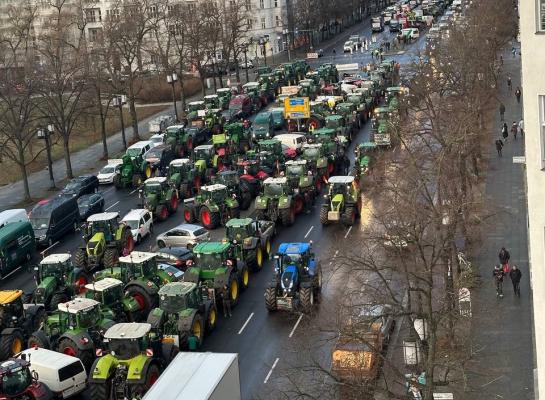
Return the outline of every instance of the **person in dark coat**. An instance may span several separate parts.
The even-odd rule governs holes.
[[[521,91],[519,87],[518,86],[515,92],[515,95],[518,103],[520,103],[521,93]]]
[[[508,128],[506,123],[504,122],[502,126],[502,131],[501,129],[502,137],[505,139],[509,138],[508,137]]]
[[[495,142],[495,144],[498,154],[499,157],[502,157],[502,153],[503,143],[501,139],[497,139]]]
[[[508,264],[508,263],[510,259],[510,253],[504,248],[506,247],[502,247],[499,253],[499,259],[500,263],[502,266]]]
[[[505,105],[502,103],[501,102],[499,108],[500,115],[502,122],[504,119],[505,110]]]
[[[513,289],[516,296],[520,297],[520,282],[522,274],[519,268],[515,265],[514,264],[509,274],[510,277],[513,285]]]
[[[494,281],[496,286],[497,296],[501,298],[503,297],[503,279],[504,275],[503,270],[500,265],[495,265],[493,272]]]

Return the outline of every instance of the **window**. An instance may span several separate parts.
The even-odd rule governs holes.
[[[541,156],[541,169],[545,171],[545,96],[541,95],[539,98],[539,104],[540,110],[539,114],[540,130],[540,134]],[[529,127],[525,125],[525,133],[528,134]]]
[[[115,9],[113,9],[107,10],[107,18],[111,19],[112,20],[119,20],[119,9],[117,8]]]
[[[275,16],[276,26],[279,27],[281,26],[281,20],[280,16],[276,15],[278,16]]]
[[[59,377],[59,381],[62,382],[72,378],[79,374],[83,373],[85,372],[82,364],[79,360],[62,368],[58,370]]]
[[[252,19],[248,19],[247,22],[248,29],[253,29],[253,21]]]
[[[262,17],[261,20],[261,28],[264,29],[266,28],[266,21],[265,17]]]
[[[278,0],[274,0],[274,7],[277,8],[278,6]]]
[[[541,31],[545,31],[545,0],[539,0],[539,21],[538,30]]]
[[[88,32],[89,34],[88,36],[89,42],[96,42],[102,39],[102,29],[100,28],[89,28]]]
[[[260,0],[260,8],[262,9],[266,8],[264,6],[264,0]]]
[[[246,11],[250,11],[251,9],[251,0],[245,0],[245,5]]]
[[[158,18],[159,14],[158,9],[156,5],[154,5],[149,7],[148,6],[148,11],[149,15],[153,18]]]
[[[86,21],[89,22],[93,23],[94,22],[101,22],[101,10],[97,8],[98,9],[86,9],[85,11]]]

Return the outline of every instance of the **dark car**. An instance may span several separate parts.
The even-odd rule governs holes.
[[[85,194],[92,193],[98,191],[99,185],[99,181],[96,175],[83,175],[78,177],[74,178],[69,181],[61,192],[61,194],[66,194],[71,195],[75,197],[79,197]]]
[[[79,226],[80,216],[77,202],[75,196],[64,196],[60,195],[52,198],[39,201],[30,212],[29,217],[33,228],[36,241],[40,246],[50,246],[68,232],[77,230]]]
[[[156,175],[163,174],[166,170],[166,168],[169,164],[174,158],[174,154],[170,145],[163,144],[165,145],[159,145],[149,150],[145,155],[145,159],[149,164],[152,170]]]
[[[157,253],[157,263],[167,264],[171,265],[183,271],[186,269],[186,264],[188,260],[193,260],[194,258],[192,251],[185,247],[166,247],[160,249]]]
[[[105,203],[105,199],[101,193],[85,194],[77,199],[80,217],[81,220],[86,220],[90,215],[102,212],[104,209]]]

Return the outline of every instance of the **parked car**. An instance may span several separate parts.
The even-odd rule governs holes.
[[[157,260],[158,264],[168,264],[177,268],[185,272],[186,265],[188,260],[193,260],[194,256],[191,250],[185,247],[167,247],[160,249],[157,253]]]
[[[169,164],[175,157],[171,146],[165,144],[161,144],[150,149],[145,155],[145,159],[151,167],[152,171],[156,176],[162,174],[166,171],[166,168]]]
[[[131,230],[132,235],[134,240],[136,244],[141,243],[143,238],[149,235],[153,232],[153,218],[152,214],[149,210],[145,209],[133,209],[123,217],[122,222],[128,225]]]
[[[52,198],[39,201],[30,212],[29,216],[36,240],[39,245],[50,246],[57,240],[67,233],[78,229],[80,220],[78,204],[75,197],[67,196],[57,196]]]
[[[98,213],[103,212],[105,204],[104,196],[100,193],[95,193],[91,194],[86,194],[77,199],[80,217],[80,220],[86,220],[90,215]]]
[[[61,192],[61,194],[66,195],[71,195],[75,197],[79,197],[85,194],[97,192],[99,187],[99,182],[97,176],[93,175],[83,175],[78,177],[77,177],[70,180]]]
[[[152,148],[163,144],[165,143],[165,134],[163,133],[159,133],[152,135],[149,139]]]
[[[343,48],[343,52],[352,52],[354,50],[354,46],[353,42],[349,41],[347,41],[346,43],[345,41]]]
[[[123,161],[120,159],[114,159],[112,160],[108,160],[108,164],[102,168],[99,172],[97,176],[99,184],[112,184],[115,176],[119,172],[120,172]]]
[[[252,60],[248,60],[247,59],[246,64],[243,59],[242,61],[239,61],[239,67],[243,69],[250,69],[254,68],[254,66]]]
[[[185,246],[183,247],[191,248],[196,244],[210,239],[210,233],[202,226],[194,224],[181,224],[159,235],[156,242],[159,248]]]

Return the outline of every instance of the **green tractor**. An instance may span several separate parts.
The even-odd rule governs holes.
[[[122,158],[122,162],[121,166],[113,179],[113,182],[116,189],[131,187],[136,188],[140,186],[143,180],[152,175],[152,170],[150,165],[140,156],[132,157],[126,154]]]
[[[358,145],[354,151],[355,153],[355,163],[354,167],[353,174],[356,178],[359,181],[367,174],[371,166],[372,159],[371,154],[376,151],[377,147],[376,143],[372,142],[363,142]]]
[[[392,111],[396,111],[400,109],[403,97],[407,95],[409,91],[408,87],[397,86],[395,87],[390,87],[386,88],[385,93],[385,102]]]
[[[208,95],[204,96],[203,100],[205,104],[205,108],[208,110],[216,110],[221,109],[219,95],[215,94],[210,94],[212,95]]]
[[[215,329],[217,322],[217,311],[214,298],[210,298],[208,288],[200,286],[193,282],[171,282],[162,287],[159,292],[159,307],[152,310],[148,316],[147,321],[154,330],[161,333],[164,343],[171,343],[178,348],[187,348],[189,336],[196,336],[198,346],[202,345],[205,334],[211,333]]]
[[[289,185],[293,192],[293,198],[295,202],[295,211],[297,215],[306,208],[308,210],[314,202],[317,194],[318,188],[321,190],[322,181],[316,182],[306,160],[290,160],[285,163],[286,168],[285,175]]]
[[[200,188],[201,184],[201,178],[192,161],[187,158],[178,159],[172,160],[169,165],[167,174],[167,178],[171,186],[174,187],[182,198],[187,198],[196,194]]]
[[[293,195],[293,191],[289,185],[286,177],[273,178],[269,177],[263,183],[263,192],[255,199],[255,208],[258,219],[267,219],[273,222],[280,220],[283,226],[291,226],[295,221],[296,211],[296,207]]]
[[[256,271],[261,270],[267,257],[271,254],[271,242],[276,230],[275,226],[275,222],[263,220],[254,220],[250,218],[245,218],[241,219],[232,219],[227,222],[226,227],[226,235],[228,240],[235,248],[237,259],[242,260]]]
[[[224,130],[225,134],[233,145],[237,153],[242,153],[250,150],[251,138],[251,134],[250,129],[246,128],[242,122],[235,122],[224,125]]]
[[[335,134],[337,138],[342,138],[343,142],[350,144],[352,137],[352,128],[346,121],[345,117],[341,115],[331,115],[325,118],[325,127],[331,129],[335,129]]]
[[[220,88],[216,90],[216,94],[218,95],[219,105],[218,109],[219,108],[223,110],[228,110],[230,99],[231,101],[232,93],[230,88]]]
[[[88,371],[95,357],[95,349],[102,346],[103,332],[116,323],[112,320],[105,318],[101,311],[100,303],[96,300],[85,298],[76,298],[71,301],[59,304],[57,310],[46,318],[44,324],[28,338],[28,348],[39,347],[54,350],[80,359]]]
[[[84,289],[84,285],[87,281],[87,276],[82,270],[75,268],[72,263],[70,254],[62,253],[64,254],[52,254],[44,258],[37,267],[34,268],[37,286],[34,292],[33,298],[33,302],[37,304],[43,304],[47,310],[56,310],[59,303],[63,303],[68,301],[76,294]]]
[[[170,343],[163,342],[161,337],[154,332],[151,325],[147,323],[118,323],[109,328],[104,335],[104,346],[100,346],[96,351],[98,358],[94,361],[88,381],[89,387],[89,397],[94,400],[125,399],[141,399],[158,378],[160,374],[178,353],[178,349]]]
[[[264,152],[263,157],[259,157],[261,164],[275,171],[280,171],[284,169],[283,165],[286,160],[285,156],[283,151],[282,144],[279,140],[273,138],[271,139],[262,140],[257,142],[258,155]]]
[[[193,136],[185,129],[184,125],[173,125],[166,128],[165,143],[170,146],[172,150],[176,157],[182,157],[188,154],[192,151],[193,147]]]
[[[361,127],[360,118],[357,111],[356,105],[350,102],[344,102],[340,103],[337,103],[335,109],[337,114],[342,115],[346,123],[350,128],[350,135],[357,133]],[[349,139],[351,140],[352,135]]]
[[[273,102],[275,97],[279,92],[280,88],[278,80],[275,74],[271,72],[271,73],[261,75],[258,80],[261,90],[263,90],[267,96],[269,102]]]
[[[282,71],[284,75],[285,79],[285,82],[289,85],[294,85],[298,82],[298,77],[296,67],[294,63],[282,63],[279,67]]]
[[[238,304],[240,292],[246,289],[249,284],[249,274],[248,267],[241,261],[237,261],[234,247],[228,242],[207,242],[198,244],[192,249],[196,259],[188,261],[188,268],[184,274],[184,281],[197,284],[201,284],[214,291],[213,297],[217,297],[222,294],[228,296],[232,307]]]
[[[374,116],[371,122],[371,136],[374,142],[377,146],[384,147],[390,147],[392,143],[392,136],[391,134],[393,122],[394,119],[390,107],[377,107],[374,112]]]
[[[231,218],[238,218],[240,212],[238,200],[230,195],[226,186],[221,184],[214,184],[206,186],[202,186],[198,195],[194,197],[193,202],[184,202],[184,218],[187,223],[192,223],[198,219],[205,228],[210,229],[215,229],[221,225],[224,225]]]
[[[79,268],[88,273],[96,269],[113,267],[118,264],[119,255],[129,254],[134,248],[134,240],[129,226],[119,222],[119,214],[116,212],[107,212],[92,215],[88,217],[87,222],[83,227],[83,238],[86,245],[77,249],[74,258],[74,264]],[[88,282],[82,274],[79,280],[80,286]]]
[[[302,147],[302,151],[301,158],[306,161],[309,168],[312,172],[315,178],[317,192],[320,193],[322,188],[322,182],[326,182],[329,175],[329,163],[328,156],[325,152],[325,147],[320,143],[305,143]],[[332,165],[334,165],[333,161]]]
[[[214,147],[215,155],[214,153],[213,164],[217,171],[221,171],[223,170],[232,163],[233,159],[237,152],[238,144],[234,143],[228,135],[224,133],[213,134],[212,141]]]
[[[218,163],[219,157],[216,153],[216,147],[212,144],[207,144],[195,147],[193,153],[193,161],[198,173],[201,178],[201,182],[209,182],[216,168]]]
[[[337,139],[335,129],[329,128],[323,128],[313,131],[312,133],[308,138],[308,142],[314,144],[321,144],[324,153],[328,159],[327,176],[332,175],[336,169],[339,157],[339,155],[346,145],[343,135]]]
[[[259,78],[264,75],[269,74],[274,72],[270,66],[260,66],[262,67],[257,67],[255,70],[255,74],[256,78]]]
[[[124,287],[125,297],[133,298],[139,306],[136,310],[132,305],[127,309],[130,320],[138,320],[146,317],[151,310],[157,306],[159,300],[158,296],[158,292],[161,286],[176,279],[173,275],[159,268],[157,262],[157,255],[154,253],[135,251],[128,256],[119,258],[119,266],[101,271],[95,274],[95,280],[107,278],[113,278],[124,282]]]
[[[110,277],[106,277],[91,283],[86,284],[85,287],[84,297],[95,300],[101,303],[101,311],[105,318],[118,322],[130,321],[140,310],[140,305],[133,296],[125,296],[124,287],[124,283],[120,280]]]
[[[222,171],[217,174],[214,179],[214,184],[221,184],[226,186],[231,197],[238,199],[240,210],[247,210],[250,206],[254,197],[257,193],[259,186],[259,182],[254,179],[255,185],[251,186],[249,180],[241,179],[237,171],[231,170],[225,170],[227,171]]]
[[[320,77],[324,82],[326,84],[337,83],[339,80],[339,75],[335,64],[329,63],[324,63],[318,67],[317,72]]]
[[[357,116],[359,119],[359,123],[360,127],[366,122],[369,116],[369,108],[364,96],[362,94],[354,92],[355,93],[348,94],[346,101],[353,104],[356,108]]]
[[[293,62],[295,69],[296,74],[298,80],[301,80],[305,78],[305,76],[310,69],[310,67],[306,61],[304,60],[296,60]]]
[[[254,112],[257,112],[267,105],[269,101],[267,93],[263,91],[259,82],[248,82],[242,86],[242,93],[249,96],[253,105]]]
[[[221,109],[217,108],[213,109],[207,109],[205,101],[194,101],[189,103],[187,113],[188,127],[208,128],[214,133],[222,132],[223,119]]]
[[[305,97],[309,97],[312,101],[316,99],[318,92],[318,88],[312,79],[303,79],[299,81],[299,87],[298,96]]]
[[[145,181],[143,187],[139,192],[143,202],[143,207],[153,213],[154,217],[161,221],[165,221],[169,216],[177,211],[179,199],[177,191],[174,185],[169,181],[167,177],[157,177],[153,178],[150,178]]]
[[[329,189],[328,194],[324,196],[324,201],[320,210],[320,221],[322,225],[326,225],[332,222],[340,222],[348,226],[354,225],[356,218],[360,215],[361,205],[361,192],[353,176],[333,176],[328,179]]]

